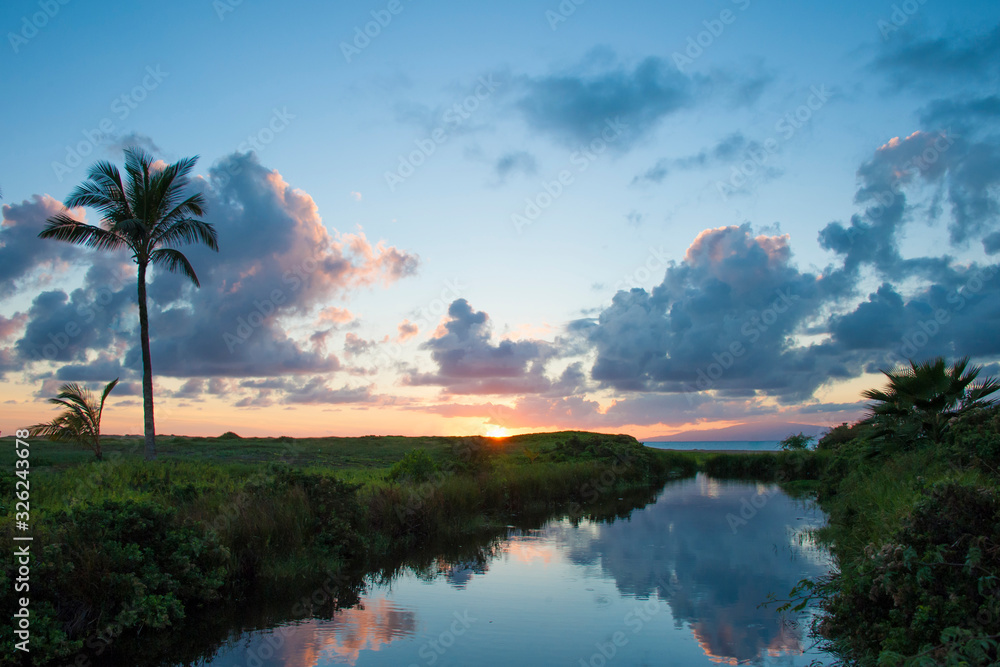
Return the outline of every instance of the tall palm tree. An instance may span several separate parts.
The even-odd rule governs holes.
[[[147,305],[146,274],[150,265],[185,275],[200,287],[196,273],[186,257],[175,246],[199,242],[218,252],[217,236],[214,226],[196,218],[203,215],[204,199],[200,193],[184,196],[190,173],[198,158],[186,158],[162,168],[155,167],[153,157],[137,146],[124,149],[126,180],[122,179],[117,167],[106,161],[97,162],[89,170],[87,179],[71,193],[64,203],[67,208],[87,206],[97,209],[102,214],[102,226],[81,223],[63,212],[49,218],[46,227],[38,236],[84,245],[94,249],[111,251],[128,250],[138,267],[138,301],[143,370],[143,387],[145,454],[147,461],[156,456],[152,376]]]
[[[118,382],[117,378],[105,386],[99,404],[95,403],[92,393],[76,383],[64,384],[56,398],[50,398],[47,402],[65,407],[64,412],[50,422],[36,425],[30,428],[31,435],[49,438],[53,440],[73,440],[94,450],[97,460],[103,460],[100,438],[100,424],[105,401]]]
[[[911,360],[910,366],[881,371],[890,380],[885,390],[871,389],[861,392],[864,397],[875,401],[870,407],[870,421],[894,432],[908,427],[938,443],[953,420],[972,409],[990,405],[993,401],[986,398],[1000,389],[1000,382],[994,378],[987,378],[976,382],[982,366],[969,366],[969,357],[959,359],[949,368],[942,356],[919,364]]]

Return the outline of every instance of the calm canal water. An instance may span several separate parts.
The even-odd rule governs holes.
[[[263,631],[237,632],[201,665],[215,667],[319,667],[331,665],[443,666],[448,665],[586,666],[623,665],[714,665],[721,664],[798,665],[826,662],[807,637],[808,615],[797,617],[797,623],[783,622],[772,609],[758,607],[772,592],[783,598],[800,579],[825,573],[829,566],[827,553],[810,539],[808,530],[822,525],[823,515],[809,503],[790,498],[773,485],[716,480],[702,475],[669,483],[651,503],[613,521],[555,519],[534,530],[516,530],[487,549],[487,556],[464,562],[440,558],[402,569],[391,581],[369,585],[356,606],[333,613],[332,618],[280,623]]]

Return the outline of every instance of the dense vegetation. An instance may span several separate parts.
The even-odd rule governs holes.
[[[864,665],[996,665],[1000,628],[1000,408],[983,400],[997,384],[991,380],[977,381],[963,359],[949,369],[937,360],[889,374],[890,383],[886,391],[872,390],[865,395],[875,401],[870,418],[831,430],[816,446],[827,462],[819,485],[819,498],[830,522],[820,535],[831,544],[838,568],[827,580],[806,584],[804,596],[821,599],[826,613],[817,629],[846,663]]]
[[[498,531],[512,521],[564,512],[577,519],[590,514],[600,500],[650,492],[669,478],[693,473],[693,459],[645,448],[633,438],[571,432],[514,437],[501,441],[479,438],[414,438],[244,439],[231,432],[217,439],[160,438],[159,461],[143,461],[141,440],[104,437],[104,461],[70,443],[34,441],[31,447],[31,664],[88,664],[143,632],[143,643],[156,642],[157,629],[175,629],[220,599],[234,600],[259,588],[314,581],[333,572],[343,580],[357,579],[357,573],[393,569],[402,554],[412,554],[433,541]],[[15,531],[11,447],[3,450],[0,532],[9,545]],[[3,661],[17,665],[11,625],[3,625]],[[16,560],[6,558],[0,573],[0,586],[11,591],[16,575]],[[4,596],[2,613],[13,616],[16,596]]]

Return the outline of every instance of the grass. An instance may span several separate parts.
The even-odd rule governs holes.
[[[817,582],[811,594],[822,602],[826,612],[817,630],[846,664],[871,665],[997,665],[1000,630],[1000,483],[997,461],[1000,450],[1000,407],[971,413],[957,422],[941,442],[877,434],[863,424],[839,431],[829,442],[819,442],[827,461],[817,486],[820,505],[828,515],[828,525],[819,531],[819,538],[830,546],[837,566],[829,579]]]
[[[493,439],[486,438],[373,436],[353,438],[242,438],[232,433],[217,438],[159,437],[157,461],[144,462],[141,438],[105,437],[103,462],[71,444],[31,440],[31,518],[34,553],[32,599],[35,616],[32,646],[37,664],[69,656],[100,633],[128,637],[150,630],[174,628],[218,596],[232,598],[251,588],[312,580],[323,572],[391,571],[402,554],[416,553],[437,541],[465,543],[464,536],[501,533],[510,522],[541,521],[556,511],[580,517],[598,512],[625,513],[616,498],[648,503],[650,492],[669,478],[693,474],[698,465],[690,455],[647,449],[633,438],[571,431]],[[0,448],[0,535],[8,541],[15,533],[13,497],[14,447]],[[0,585],[12,585],[16,567],[10,559],[0,570]],[[9,626],[0,631],[0,644],[11,650],[14,639]],[[3,612],[14,614],[13,599],[4,599]]]

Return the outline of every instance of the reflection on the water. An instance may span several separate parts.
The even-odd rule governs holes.
[[[338,611],[331,620],[314,620],[282,626],[267,632],[257,633],[244,639],[239,650],[226,652],[210,664],[218,666],[252,665],[256,667],[312,667],[322,664],[355,665],[363,651],[377,651],[395,640],[413,635],[416,628],[416,615],[414,611],[401,608],[381,594],[365,598],[357,607]]]
[[[600,525],[596,537],[566,543],[569,559],[581,565],[599,563],[602,571],[613,577],[620,593],[641,598],[656,594],[668,603],[677,622],[687,622],[708,656],[720,661],[747,661],[764,654],[802,653],[802,631],[793,629],[775,614],[758,608],[769,593],[785,594],[803,577],[820,575],[826,568],[825,558],[810,540],[800,540],[804,507],[769,485],[723,482],[702,476],[668,486],[655,504],[633,513],[629,521]],[[739,513],[744,501],[761,508],[744,524],[732,526],[726,515]],[[565,530],[559,530],[556,538],[565,538]]]
[[[797,624],[783,622],[772,609],[759,607],[771,592],[783,596],[803,577],[818,576],[829,566],[824,552],[805,536],[821,519],[818,512],[766,485],[718,481],[700,476],[668,484],[649,506],[640,502],[629,512],[615,507],[596,518],[562,518],[456,549],[424,554],[412,564],[390,570],[367,587],[360,604],[319,619],[300,620],[243,635],[220,649],[213,659],[200,663],[214,667],[321,667],[330,665],[595,664],[622,664],[806,664],[824,656],[808,649],[805,617]],[[749,504],[755,511],[740,523],[730,520]]]

